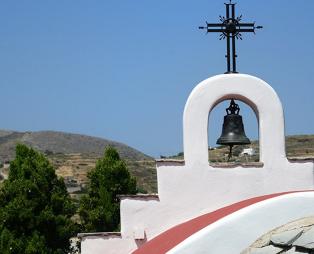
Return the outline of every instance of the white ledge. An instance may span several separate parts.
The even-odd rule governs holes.
[[[128,199],[143,200],[150,200],[154,199],[155,200],[159,200],[159,198],[158,194],[138,194],[134,195],[120,195],[116,196],[121,199],[120,200],[124,199]]]
[[[174,164],[184,165],[185,163],[186,162],[182,159],[156,159],[156,161],[155,159],[156,163],[161,164],[169,164],[169,163],[173,165]]]
[[[121,232],[95,232],[93,233],[79,233],[78,232],[77,237],[81,239],[87,237],[91,237],[95,236],[100,237],[121,237]]]
[[[264,164],[263,162],[223,162],[221,163],[209,163],[210,166],[217,168],[232,168],[236,167],[251,168],[261,168],[265,165]]]
[[[226,168],[241,167],[245,168],[252,167],[263,167],[265,163],[261,162],[213,162],[209,162],[209,165],[216,168]],[[184,160],[166,159],[159,159],[155,161],[160,165],[165,166],[186,165]]]
[[[291,162],[314,162],[314,157],[288,157],[288,160]]]

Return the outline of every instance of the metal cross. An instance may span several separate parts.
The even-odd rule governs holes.
[[[255,22],[251,23],[239,23],[242,19],[242,14],[238,17],[235,16],[235,4],[230,0],[230,3],[225,3],[226,9],[226,17],[220,16],[219,15],[221,23],[207,23],[206,21],[207,27],[200,26],[199,29],[206,29],[207,33],[212,32],[216,32],[220,33],[220,40],[226,39],[227,43],[227,52],[226,56],[227,60],[227,73],[237,73],[236,68],[236,57],[237,59],[235,40],[238,39],[243,39],[241,34],[246,32],[251,33],[255,33],[255,29],[260,29],[264,27],[260,26],[255,26]],[[232,48],[232,71],[231,68],[231,56],[230,51]]]

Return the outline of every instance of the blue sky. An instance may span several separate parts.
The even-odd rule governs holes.
[[[186,1],[180,0],[165,1],[103,0],[86,1],[78,0],[57,1],[27,0],[15,1],[3,0],[0,4],[0,78],[1,90],[0,113],[0,128],[22,131],[55,130],[92,135],[122,142],[154,156],[174,154],[182,151],[182,116],[185,102],[191,90],[202,80],[225,71],[225,42],[219,41],[218,33],[206,35],[196,28],[207,21],[216,22],[225,11],[223,1],[213,0]],[[265,27],[256,34],[246,34],[243,41],[238,41],[238,70],[261,78],[273,86],[282,101],[285,110],[286,134],[314,134],[314,87],[313,69],[314,47],[314,21],[312,17],[314,2],[309,0],[289,1],[260,1],[238,0],[237,14],[243,14],[243,21],[254,21]],[[222,103],[211,113],[209,126],[210,146],[214,144],[220,133],[226,103]],[[257,123],[252,111],[241,104],[247,135],[252,139],[257,138]]]

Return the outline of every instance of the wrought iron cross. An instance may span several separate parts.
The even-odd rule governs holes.
[[[226,17],[220,16],[219,15],[221,23],[207,23],[206,21],[207,27],[201,26],[200,25],[199,29],[206,29],[207,33],[212,32],[216,32],[220,33],[220,40],[226,39],[227,43],[227,52],[226,56],[227,60],[227,73],[237,73],[236,68],[236,60],[237,56],[236,51],[236,45],[235,43],[236,39],[243,39],[241,34],[246,32],[251,33],[255,33],[255,29],[260,29],[264,27],[260,26],[255,26],[255,22],[251,23],[239,23],[242,19],[242,15],[235,17],[235,3],[232,3],[232,0],[228,3],[225,3],[226,9]],[[231,57],[230,50],[232,50],[232,71],[231,68]]]

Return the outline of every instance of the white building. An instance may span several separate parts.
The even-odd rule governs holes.
[[[186,103],[183,116],[184,160],[157,160],[158,195],[121,196],[121,233],[80,233],[82,254],[125,254],[129,253],[140,254],[160,254],[164,253],[179,254],[195,254],[199,253],[226,254],[240,253],[264,233],[291,221],[314,215],[314,164],[312,160],[291,161],[287,159],[285,151],[284,118],[282,104],[272,87],[259,78],[243,74],[223,74],[204,80],[193,89]],[[232,165],[208,163],[208,116],[217,104],[231,98],[244,102],[254,110],[259,124],[259,142],[260,162]]]
[[[252,156],[256,154],[255,149],[253,148],[244,148],[242,152],[241,151],[240,156],[246,156],[244,155],[251,156]]]

